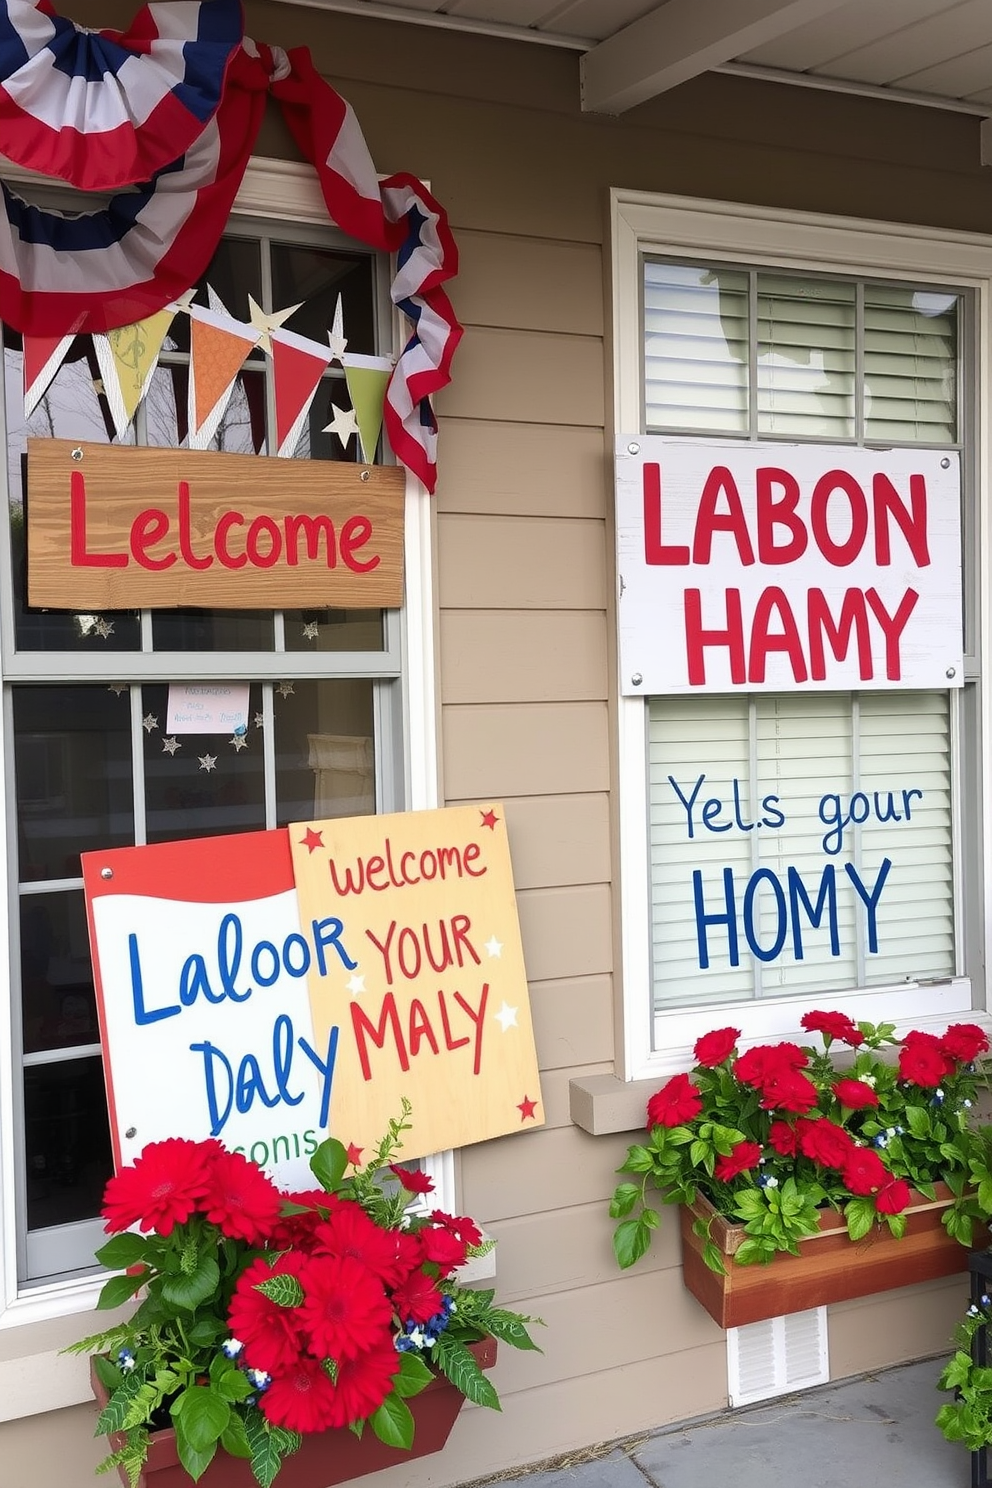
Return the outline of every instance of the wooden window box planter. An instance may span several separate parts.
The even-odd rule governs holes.
[[[945,1231],[941,1216],[953,1199],[945,1185],[937,1185],[937,1196],[933,1201],[914,1191],[904,1238],[894,1239],[886,1226],[876,1226],[861,1241],[851,1242],[842,1216],[832,1210],[823,1211],[820,1233],[800,1241],[800,1256],[778,1253],[769,1264],[736,1265],[733,1258],[746,1236],[746,1231],[717,1213],[701,1195],[692,1206],[680,1208],[684,1284],[722,1328],[737,1327],[769,1318],[964,1272],[968,1268],[969,1251]],[[710,1234],[720,1249],[726,1270],[724,1277],[708,1269],[702,1258],[703,1242],[693,1233],[692,1224],[698,1217],[712,1220]],[[975,1245],[984,1245],[989,1240],[984,1229],[975,1233]]]
[[[286,1457],[272,1488],[329,1488],[379,1470],[440,1451],[445,1446],[465,1398],[442,1376],[438,1376],[423,1392],[407,1401],[416,1423],[413,1447],[408,1451],[384,1445],[368,1427],[360,1440],[347,1428],[305,1435],[299,1452]],[[137,1488],[191,1488],[191,1480],[178,1461],[174,1432],[170,1427],[154,1434],[145,1468]],[[259,1488],[247,1461],[219,1452],[199,1480],[198,1488]],[[470,1347],[481,1369],[489,1369],[496,1361],[497,1343],[492,1337]],[[91,1368],[91,1382],[95,1396],[102,1409],[108,1395]],[[123,1437],[115,1432],[108,1438],[111,1451],[123,1445]],[[125,1488],[128,1480],[122,1467],[118,1471]]]

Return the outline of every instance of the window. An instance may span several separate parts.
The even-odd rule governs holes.
[[[981,603],[974,559],[986,481],[978,418],[977,349],[986,344],[991,251],[974,240],[934,241],[914,230],[613,193],[617,432],[700,442],[920,448],[960,456],[963,481],[965,686],[951,690],[768,691],[620,697],[619,734],[625,1078],[649,1078],[691,1062],[691,1045],[704,1029],[731,1022],[752,1039],[792,1034],[809,1006],[840,1006],[858,1018],[935,1021],[984,1007],[982,881],[980,740],[985,703],[980,671]]]
[[[108,442],[113,435],[88,338],[79,338],[30,420],[23,416],[20,338],[7,332],[4,344],[10,522],[1,546],[12,577],[0,584],[10,900],[11,1021],[14,1053],[10,1081],[3,1077],[4,1211],[16,1215],[17,1275],[8,1275],[7,1297],[91,1270],[103,1229],[96,1216],[111,1157],[79,861],[81,851],[275,827],[313,815],[350,815],[435,805],[429,593],[429,530],[425,496],[407,489],[406,611],[168,611],[91,614],[31,610],[26,606],[24,574],[25,442],[28,435]],[[300,303],[287,328],[322,340],[340,296],[351,350],[372,355],[394,345],[386,263],[329,228],[307,171],[258,163],[249,172],[235,215],[204,280],[234,315],[247,315],[248,293],[267,310]],[[185,438],[188,326],[178,315],[126,442],[177,446]],[[248,733],[170,736],[165,726],[169,683],[212,680],[249,684]],[[260,455],[268,453],[274,411],[270,360],[256,349],[243,366],[213,447]],[[294,454],[299,459],[354,459],[356,449],[323,432],[336,406],[350,406],[341,369],[330,368],[321,384]],[[428,1159],[441,1195],[450,1181],[450,1159]]]

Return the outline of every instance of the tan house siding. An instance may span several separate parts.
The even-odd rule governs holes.
[[[462,273],[450,292],[467,332],[454,364],[454,385],[439,398],[441,479],[436,499],[436,583],[442,798],[448,803],[502,799],[509,827],[547,1113],[547,1125],[459,1154],[460,1202],[497,1236],[499,1293],[506,1301],[546,1319],[539,1355],[503,1351],[494,1378],[504,1397],[504,1415],[466,1408],[445,1454],[368,1480],[384,1488],[440,1488],[551,1454],[719,1408],[727,1401],[724,1335],[682,1288],[676,1225],[669,1214],[651,1256],[622,1278],[613,1264],[605,1206],[627,1138],[589,1136],[567,1120],[568,1078],[613,1070],[616,999],[612,928],[616,899],[611,847],[610,604],[608,413],[610,402],[605,283],[605,190],[618,186],[992,232],[992,196],[980,164],[977,119],[707,75],[618,119],[581,115],[574,53],[249,0],[246,27],[259,40],[312,47],[318,64],[353,105],[379,169],[421,173],[449,210],[462,255]],[[941,1349],[959,1305],[962,1284],[950,1281],[839,1307],[830,1316],[834,1377]],[[0,1425],[0,1479],[11,1488],[90,1488],[100,1446],[92,1441],[93,1407],[80,1405]],[[131,5],[78,0],[71,14],[86,24],[123,24]],[[262,153],[294,155],[283,127],[272,117],[262,133]],[[74,1333],[98,1326],[84,1315]]]

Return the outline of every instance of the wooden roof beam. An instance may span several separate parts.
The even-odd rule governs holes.
[[[851,0],[670,0],[590,50],[581,60],[582,110],[616,115],[705,71],[722,64],[800,26],[848,5]]]

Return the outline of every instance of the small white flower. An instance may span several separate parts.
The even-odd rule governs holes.
[[[242,1341],[232,1336],[221,1345],[221,1349],[226,1358],[234,1360],[242,1350],[244,1346]]]
[[[771,1189],[776,1188],[780,1185],[778,1179],[773,1175],[769,1175],[765,1181],[765,1187]]]
[[[417,1349],[422,1349],[428,1346],[429,1341],[424,1331],[420,1328],[415,1328],[408,1335],[411,1341]]]

